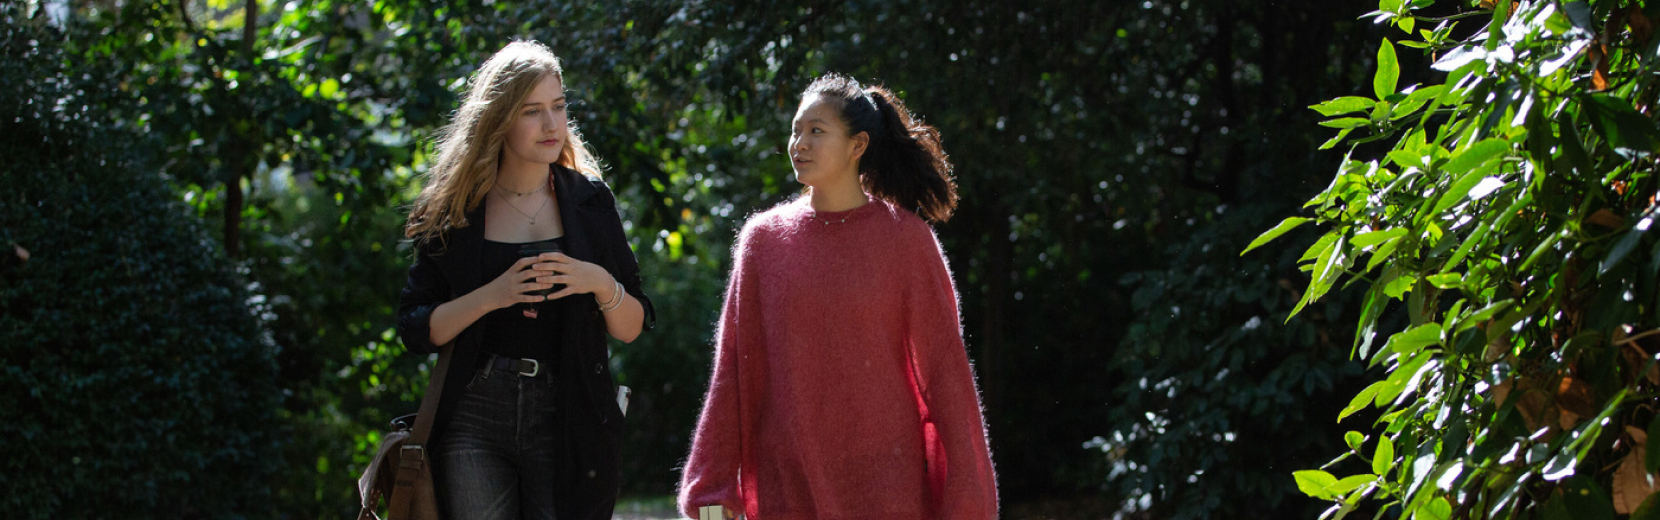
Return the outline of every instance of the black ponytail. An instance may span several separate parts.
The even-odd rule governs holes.
[[[837,98],[842,101],[841,115],[851,134],[866,132],[871,140],[858,163],[863,187],[874,196],[910,210],[929,222],[944,222],[951,216],[958,199],[952,165],[942,147],[938,130],[914,117],[897,96],[883,86],[861,87],[858,82],[846,76],[833,73],[817,78],[804,93]]]

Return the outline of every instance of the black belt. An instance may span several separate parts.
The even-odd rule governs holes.
[[[521,376],[534,377],[541,373],[541,362],[534,359],[526,359],[502,357],[492,354],[485,365],[491,370],[503,372],[516,373]]]

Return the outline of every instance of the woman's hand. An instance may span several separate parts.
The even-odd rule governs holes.
[[[540,260],[539,257],[526,257],[518,260],[503,273],[480,289],[481,294],[492,310],[503,308],[519,303],[530,303],[544,301],[544,296],[527,294],[526,292],[551,288],[552,284],[539,281],[553,271],[555,265]]]
[[[550,265],[554,275],[539,276],[535,281],[551,284],[564,284],[565,288],[547,296],[548,301],[558,299],[574,294],[592,294],[598,303],[608,302],[617,297],[618,286],[613,276],[601,266],[575,259],[564,254],[564,253],[542,253],[538,258],[543,264],[537,265]]]

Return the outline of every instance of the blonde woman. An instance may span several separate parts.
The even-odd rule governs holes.
[[[641,290],[638,264],[627,242],[613,194],[599,176],[597,164],[569,120],[561,65],[553,53],[539,43],[513,42],[488,59],[472,79],[464,102],[437,141],[438,157],[409,216],[406,231],[417,252],[399,301],[398,330],[406,346],[416,354],[454,348],[430,441],[439,506],[448,520],[491,519],[610,519],[617,494],[621,413],[614,398],[605,335],[630,343],[654,321],[652,306]]]

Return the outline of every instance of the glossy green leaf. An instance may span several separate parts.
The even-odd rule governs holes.
[[[1445,499],[1439,496],[1433,496],[1424,504],[1415,511],[1414,518],[1425,520],[1449,520],[1452,515],[1452,507]]]
[[[1340,237],[1316,259],[1315,267],[1309,287],[1301,299],[1288,316],[1288,320],[1293,317],[1305,306],[1312,301],[1316,301],[1328,291],[1334,284],[1343,271],[1346,254],[1346,244],[1344,238]]]
[[[1374,93],[1378,99],[1384,99],[1396,92],[1397,82],[1400,72],[1393,44],[1390,40],[1384,39],[1377,52],[1377,69],[1373,82]]]
[[[1375,100],[1357,96],[1343,96],[1308,107],[1327,117],[1348,113],[1370,111],[1375,104]]]
[[[1365,408],[1373,403],[1379,393],[1390,384],[1386,381],[1378,381],[1369,385],[1354,396],[1349,403],[1339,414],[1337,419],[1340,423],[1344,418]]]
[[[1327,488],[1327,491],[1334,496],[1340,496],[1348,493],[1367,484],[1379,481],[1376,475],[1363,475],[1353,475],[1339,480]]]
[[[1332,128],[1345,129],[1352,129],[1370,124],[1370,120],[1366,118],[1352,117],[1347,117],[1328,120],[1319,122],[1319,125]]]
[[[1485,321],[1489,320],[1498,313],[1510,308],[1514,304],[1514,300],[1508,299],[1493,302],[1493,303],[1475,311],[1460,321],[1454,332],[1457,333],[1475,326]]]
[[[1372,464],[1372,469],[1373,473],[1379,476],[1387,476],[1388,471],[1393,468],[1395,461],[1395,453],[1393,441],[1390,437],[1384,436],[1380,436],[1373,455]]]
[[[1300,491],[1312,497],[1328,501],[1334,497],[1327,489],[1336,484],[1337,480],[1333,475],[1324,471],[1316,470],[1303,470],[1292,473]]]
[[[1439,344],[1442,331],[1441,324],[1431,322],[1403,331],[1392,336],[1387,344],[1387,348],[1392,351],[1404,355],[1416,351],[1430,345]]]
[[[1425,279],[1433,286],[1442,289],[1452,289],[1460,287],[1462,284],[1463,274],[1459,273],[1444,273],[1429,276]]]
[[[1373,231],[1356,235],[1350,240],[1350,244],[1357,248],[1366,248],[1384,242],[1388,240],[1406,235],[1409,231],[1404,228],[1392,228],[1392,229]]]
[[[1365,439],[1365,435],[1357,431],[1348,431],[1344,437],[1346,445],[1350,447],[1351,450],[1359,451],[1360,450]]]
[[[1501,138],[1488,138],[1472,145],[1468,148],[1458,152],[1442,167],[1443,170],[1456,176],[1461,175],[1509,151],[1511,146],[1508,140]],[[1452,192],[1461,196],[1466,193]]]
[[[1273,228],[1254,239],[1240,254],[1240,257],[1252,250],[1263,245],[1288,232],[1312,220],[1311,218],[1297,217],[1291,217],[1284,220]]]
[[[1477,227],[1464,241],[1458,250],[1454,253],[1453,257],[1444,264],[1441,270],[1443,275],[1462,264],[1465,259],[1474,248],[1481,244],[1486,237],[1490,229],[1490,225],[1486,222],[1481,222]]]
[[[1396,251],[1408,238],[1403,236],[1388,240],[1373,250],[1371,258],[1365,270],[1369,272],[1388,260],[1394,255]]]

